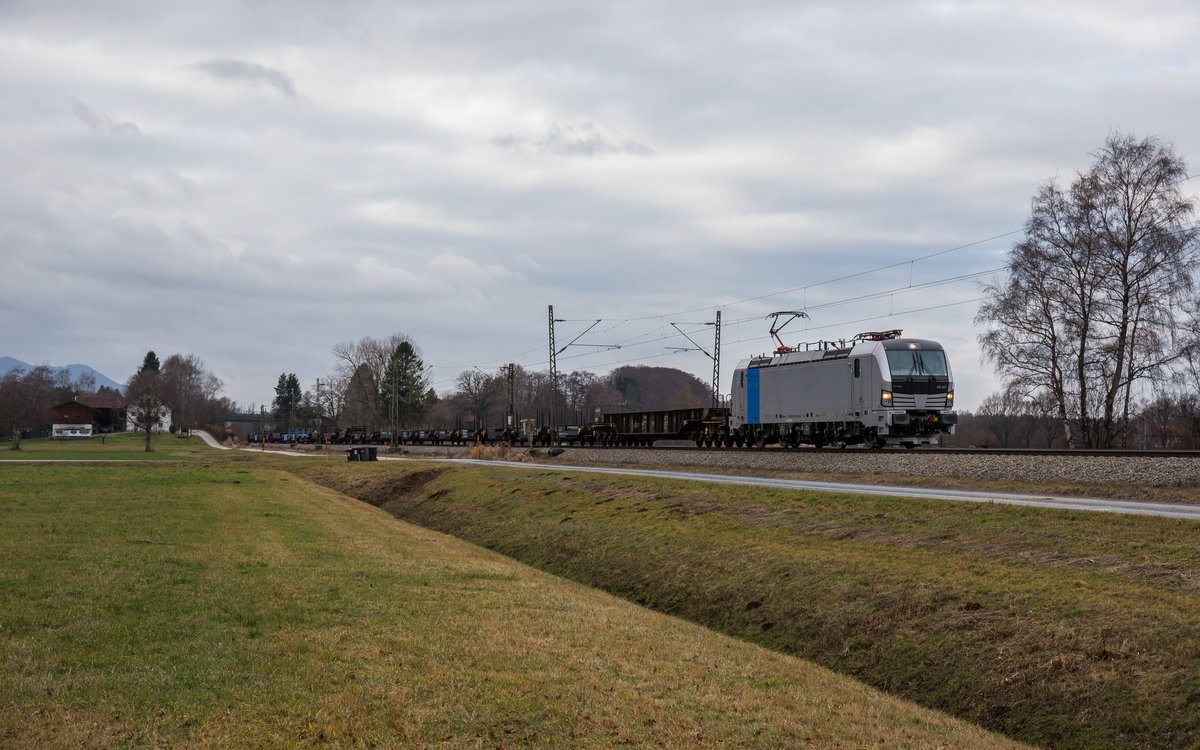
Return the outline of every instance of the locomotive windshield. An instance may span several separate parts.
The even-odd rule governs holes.
[[[948,372],[946,358],[943,350],[911,350],[895,349],[886,351],[889,367],[893,377],[936,376],[947,376]]]

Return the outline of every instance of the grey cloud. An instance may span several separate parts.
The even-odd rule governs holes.
[[[621,140],[605,134],[595,125],[587,123],[578,125],[553,124],[545,134],[537,136],[506,134],[491,139],[491,144],[500,148],[513,151],[541,153],[562,156],[594,157],[606,154],[623,153],[639,156],[654,156],[655,152],[652,148],[631,140]]]
[[[175,194],[188,199],[196,199],[201,196],[201,192],[196,183],[184,177],[177,172],[173,171],[165,171],[160,176],[163,184],[171,191]]]
[[[71,110],[74,115],[83,122],[94,132],[121,134],[140,134],[139,128],[133,123],[119,121],[104,113],[98,111],[80,101],[72,101]]]
[[[472,0],[306,4],[307,13],[279,13],[277,3],[232,3],[219,14],[200,4],[163,6],[149,15],[135,4],[80,4],[68,15],[29,0],[10,0],[0,12],[0,62],[19,73],[0,82],[5,102],[34,101],[33,108],[0,107],[7,148],[0,151],[0,245],[13,272],[0,279],[0,308],[12,321],[3,352],[29,361],[86,362],[112,375],[131,372],[147,349],[197,353],[242,403],[265,400],[283,366],[309,383],[330,368],[329,347],[338,341],[402,330],[418,340],[444,389],[460,369],[516,361],[543,370],[546,304],[569,317],[632,317],[724,304],[726,362],[773,348],[761,319],[768,310],[852,301],[814,316],[811,339],[897,326],[920,335],[973,340],[969,307],[932,309],[921,318],[903,312],[977,295],[970,280],[923,303],[901,295],[858,303],[858,296],[1002,265],[1010,238],[934,257],[931,253],[1020,228],[1038,183],[1081,166],[1112,125],[1174,141],[1196,162],[1194,43],[1200,13],[1191,4],[1154,0],[1135,9],[1083,3],[863,3],[852,11],[828,2],[574,4],[532,0],[501,4]],[[662,351],[657,337],[644,350],[564,352],[563,367],[595,370]],[[425,270],[437,256],[510,269],[503,282]],[[987,394],[967,383],[979,356],[965,349],[955,361],[964,409]],[[689,367],[706,380],[712,364],[696,351],[660,363]],[[190,90],[198,81],[266,100],[257,103]],[[290,329],[299,308],[314,309],[298,339]],[[71,303],[59,311],[43,304],[47,289]],[[894,270],[897,260],[931,258]]]
[[[247,82],[255,84],[264,84],[275,89],[289,98],[297,98],[297,93],[293,82],[288,75],[278,70],[254,63],[225,58],[196,63],[192,67],[205,73],[218,80],[234,82]]]

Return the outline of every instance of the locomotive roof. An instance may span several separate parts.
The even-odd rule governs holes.
[[[906,349],[924,349],[939,350],[943,348],[940,343],[932,340],[905,338],[891,339],[880,342],[885,350]]]
[[[942,345],[938,341],[910,338],[897,338],[884,340],[836,341],[820,342],[807,349],[772,355],[761,355],[739,362],[738,369],[749,367],[753,368],[797,362],[806,362],[845,358],[855,351],[861,354],[875,350],[879,345],[885,350],[943,350]]]

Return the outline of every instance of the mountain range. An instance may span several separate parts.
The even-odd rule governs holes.
[[[79,364],[71,364],[64,366],[49,366],[50,371],[56,375],[60,372],[66,372],[71,382],[75,382],[83,375],[91,375],[94,379],[95,387],[106,386],[124,393],[124,386],[87,365]],[[32,370],[34,366],[9,356],[1,356],[0,361],[0,378],[13,370],[25,372]]]

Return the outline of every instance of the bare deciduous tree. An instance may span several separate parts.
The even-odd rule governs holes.
[[[1124,440],[1138,387],[1175,362],[1188,348],[1175,319],[1191,291],[1198,232],[1187,223],[1194,208],[1179,188],[1187,167],[1171,147],[1154,138],[1137,141],[1130,135],[1114,132],[1094,155],[1096,161],[1088,172],[1078,174],[1066,193],[1052,180],[1035,194],[1024,237],[1010,252],[1008,280],[984,286],[986,298],[975,319],[990,328],[979,338],[985,353],[1008,384],[1034,396],[1048,395],[1068,435],[1069,446],[1110,447]]]
[[[490,376],[480,371],[472,369],[461,372],[456,379],[457,395],[462,401],[465,407],[473,416],[475,427],[479,429],[486,426],[488,412],[496,396],[500,391],[500,382],[498,376]]]
[[[165,398],[173,407],[172,417],[174,424],[183,427],[190,427],[200,424],[202,420],[216,421],[210,407],[211,403],[216,401],[223,385],[220,379],[206,370],[203,360],[194,355],[172,354],[162,363],[160,373],[160,384]]]
[[[379,411],[380,394],[389,360],[402,342],[412,343],[410,338],[403,334],[395,333],[383,340],[364,335],[358,342],[342,342],[334,346],[332,352],[336,358],[335,371],[339,377],[345,378],[351,391],[346,398],[348,404],[357,408],[347,410],[358,412],[357,417],[363,420],[363,426],[373,429],[377,428],[382,420]]]
[[[317,380],[312,390],[306,394],[306,400],[314,405],[319,415],[325,419],[331,425],[339,425],[347,403],[347,395],[349,380],[345,375],[336,372],[323,378]]]
[[[11,370],[0,379],[0,422],[11,435],[11,450],[19,450],[22,430],[38,427],[47,422],[50,411],[63,389],[62,377],[56,378],[48,366],[39,365],[26,372],[19,370]]]
[[[136,373],[131,377],[126,386],[127,408],[137,430],[145,433],[145,452],[152,452],[151,435],[160,418],[161,411],[168,403],[163,385],[159,361],[154,352],[150,351],[146,356],[142,365]]]
[[[1027,421],[1029,404],[1017,389],[1008,388],[999,392],[991,394],[982,401],[976,413],[980,426],[996,437],[1000,447],[1029,447],[1031,435]]]

